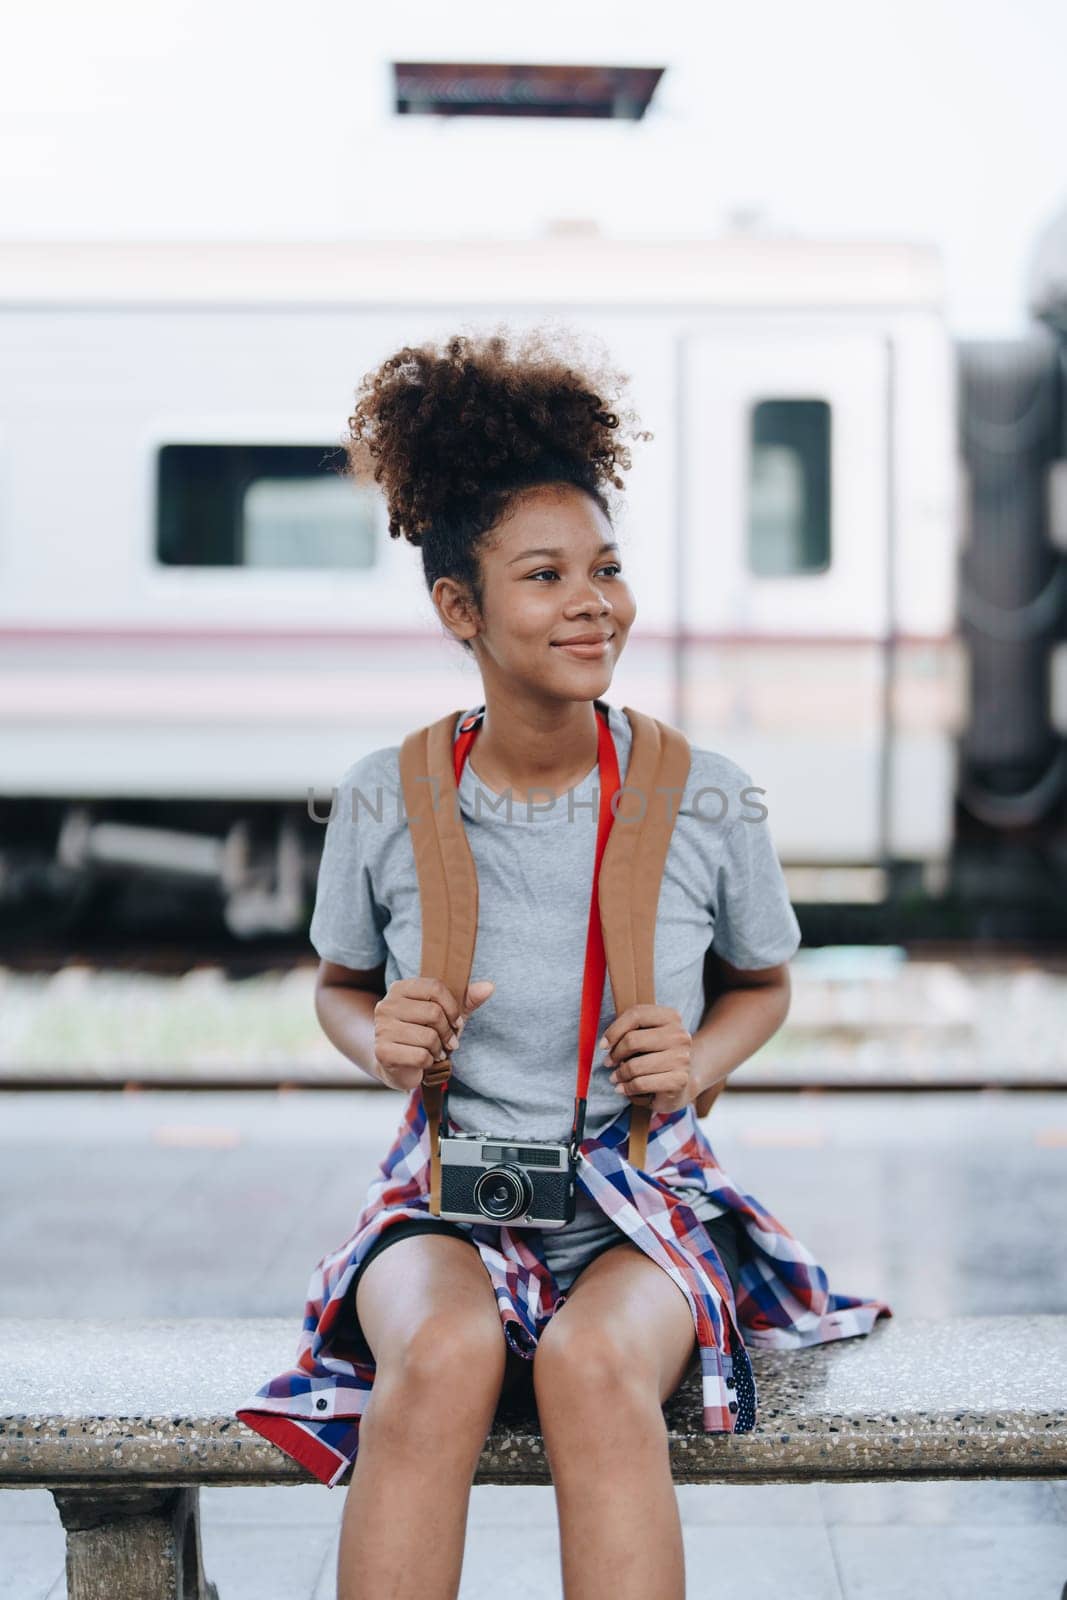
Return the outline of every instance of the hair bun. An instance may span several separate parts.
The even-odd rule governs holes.
[[[403,347],[363,378],[348,425],[347,454],[351,477],[380,484],[387,500],[390,534],[420,546],[428,533],[442,522],[491,525],[507,497],[526,486],[560,479],[602,494],[609,487],[624,488],[620,472],[631,468],[630,451],[622,436],[623,424],[630,424],[628,437],[649,439],[651,434],[633,429],[634,412],[620,410],[617,401],[629,378],[611,369],[606,359],[584,360],[573,333],[543,327],[518,335],[504,327],[485,335],[459,334],[442,343]]]

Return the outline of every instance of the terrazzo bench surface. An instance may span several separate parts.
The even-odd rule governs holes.
[[[113,1322],[0,1318],[0,1487],[49,1488],[67,1531],[68,1599],[210,1600],[215,1591],[202,1572],[197,1502],[199,1485],[314,1483],[304,1468],[232,1416],[265,1380],[292,1364],[296,1343],[293,1319],[208,1319]],[[693,1375],[664,1407],[676,1483],[1067,1476],[1067,1315],[880,1321],[868,1335],[784,1353],[750,1349],[759,1397],[758,1427],[747,1435],[707,1434],[702,1429],[699,1378]],[[473,1482],[499,1484],[549,1484],[551,1480],[534,1413],[500,1407]]]

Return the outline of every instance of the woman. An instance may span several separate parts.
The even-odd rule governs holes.
[[[558,1229],[452,1222],[427,1210],[428,1132],[419,1084],[437,1060],[456,1053],[448,1094],[449,1129],[564,1141],[570,1128],[603,733],[608,728],[623,782],[632,740],[627,715],[603,700],[637,613],[613,530],[608,489],[631,464],[622,429],[635,418],[610,403],[628,380],[582,361],[564,340],[539,331],[403,349],[364,379],[349,426],[351,470],[384,486],[392,534],[419,545],[436,614],[480,670],[484,713],[457,718],[456,731],[477,727],[457,788],[480,891],[474,969],[484,975],[461,996],[419,972],[421,922],[410,835],[399,801],[398,746],[371,752],[346,773],[325,840],[311,938],[321,958],[316,1007],[324,1031],[346,1056],[408,1096],[406,1112],[350,1237],[314,1269],[297,1362],[235,1414],[332,1485],[354,1463],[339,1547],[338,1600],[387,1595],[449,1600],[458,1592],[471,1479],[500,1398],[535,1404],[556,1489],[567,1600],[604,1595],[606,1572],[615,1598],[684,1595],[683,1548],[661,1404],[699,1367],[708,1431],[751,1429],[757,1400],[744,1342],[792,1347],[866,1332],[889,1306],[831,1293],[815,1257],[717,1165],[692,1104],[776,1032],[789,1010],[788,966],[800,936],[765,820],[752,816],[749,776],[726,756],[694,747],[662,878],[655,929],[656,1002],[615,1015],[605,982],[598,1059],[589,1086],[575,1220]],[[630,1098],[652,1095],[645,1169],[626,1160]]]

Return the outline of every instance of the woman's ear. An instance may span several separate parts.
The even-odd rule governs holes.
[[[446,628],[458,639],[470,638],[476,631],[476,624],[469,598],[464,589],[454,579],[443,577],[436,580],[431,595],[438,614]]]

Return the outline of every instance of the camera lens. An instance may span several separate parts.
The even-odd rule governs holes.
[[[510,1220],[527,1212],[532,1202],[532,1188],[526,1174],[520,1169],[507,1166],[488,1168],[477,1179],[474,1188],[474,1201],[481,1213],[495,1221]]]

